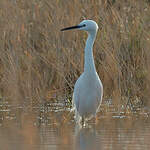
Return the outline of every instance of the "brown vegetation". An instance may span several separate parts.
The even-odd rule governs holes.
[[[78,1],[74,0],[53,0],[30,1],[28,0],[1,0],[0,3],[0,57],[0,94],[1,98],[6,99],[10,102],[20,104],[24,102],[31,106],[53,99],[65,99],[72,94],[75,81],[83,71],[83,59],[85,42],[87,35],[83,32],[60,32],[61,28],[79,23],[83,18],[96,20],[100,28],[94,47],[94,54],[97,71],[100,76],[104,86],[104,99],[108,98],[112,98],[113,102],[117,104],[126,104],[128,100],[135,101],[135,103],[142,101],[145,105],[148,104],[150,93],[150,61],[150,3],[146,0],[141,1],[139,0],[121,0],[117,1],[113,0],[82,0]]]

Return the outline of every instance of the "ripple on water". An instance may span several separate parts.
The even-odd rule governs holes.
[[[31,109],[24,109],[24,107],[18,106],[16,108],[9,105],[9,107],[0,106],[0,144],[2,148],[13,149],[18,150],[23,149],[38,149],[42,150],[47,149],[64,149],[69,150],[73,149],[84,150],[97,150],[101,149],[103,150],[107,149],[116,150],[124,149],[133,150],[140,150],[138,149],[149,150],[150,148],[150,129],[149,112],[143,109],[139,112],[125,112],[116,108],[103,106],[99,113],[97,114],[97,118],[96,122],[92,121],[93,120],[89,121],[87,126],[83,128],[76,125],[73,119],[73,114],[70,113],[70,108],[63,103],[54,103],[46,106],[34,107]]]

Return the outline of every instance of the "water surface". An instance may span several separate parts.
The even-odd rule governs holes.
[[[51,105],[45,109],[45,107],[38,108],[34,108],[30,111],[25,110],[21,107],[13,107],[9,106],[5,107],[1,107],[0,114],[0,150],[38,150],[150,150],[150,123],[148,114],[142,113],[137,113],[125,114],[116,112],[104,113],[100,112],[98,113],[96,121],[93,120],[89,121],[87,126],[83,127],[76,125],[73,118],[73,114],[71,114],[67,108],[62,109],[63,105],[59,104],[60,105],[54,107],[53,110]]]

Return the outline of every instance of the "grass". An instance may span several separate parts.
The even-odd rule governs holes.
[[[129,100],[133,104],[139,104],[149,105],[150,89],[150,23],[149,19],[150,13],[150,3],[146,0],[141,1],[121,0],[120,1],[110,0],[92,0],[78,1],[72,0],[68,1],[50,0],[34,1],[23,0],[19,1],[1,0],[0,3],[0,36],[0,97],[7,100],[13,104],[21,104],[26,103],[27,106],[37,105],[41,103],[57,99],[65,100],[72,94],[75,82],[83,70],[84,52],[85,41],[87,36],[85,32],[69,32],[61,33],[60,29],[67,26],[78,24],[83,18],[95,20],[98,24],[100,29],[94,46],[94,54],[97,71],[104,85],[104,100],[110,98],[112,99],[113,103],[126,105]]]

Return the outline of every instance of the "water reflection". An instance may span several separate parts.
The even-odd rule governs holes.
[[[100,150],[101,144],[100,140],[98,140],[98,138],[96,136],[96,130],[94,126],[81,127],[78,127],[77,125],[76,129],[75,144],[75,149],[80,150],[98,150],[98,149]]]
[[[117,114],[106,115],[98,114],[98,118],[96,123],[91,122],[90,121],[86,127],[82,128],[76,125],[73,119],[73,116],[67,111],[52,111],[40,112],[36,110],[31,112],[25,112],[20,109],[10,109],[6,111],[0,111],[0,149],[15,150],[62,150],[103,150],[107,149],[112,150],[118,150],[122,149],[133,150],[140,150],[138,149],[146,150],[150,150],[150,122],[149,118],[142,115],[143,114],[124,115],[124,117],[117,117],[116,118]]]

